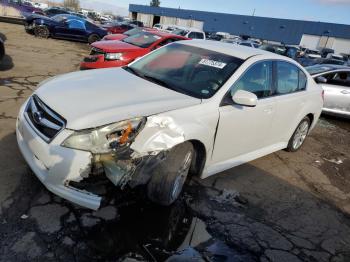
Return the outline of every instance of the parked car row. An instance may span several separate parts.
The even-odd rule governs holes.
[[[205,32],[199,29],[191,27],[187,27],[175,25],[168,25],[156,24],[152,27],[155,29],[182,36],[187,38],[194,39],[201,39],[205,40],[206,39],[206,35]]]

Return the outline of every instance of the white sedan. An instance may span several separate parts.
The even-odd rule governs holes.
[[[77,72],[55,77],[43,83],[25,103],[20,111],[17,123],[17,138],[19,147],[28,164],[47,189],[62,197],[87,208],[98,209],[103,198],[93,192],[93,185],[101,180],[123,189],[145,186],[149,198],[158,204],[169,205],[177,199],[189,174],[204,178],[279,150],[296,151],[301,147],[309,131],[315,126],[323,107],[322,90],[305,70],[291,59],[257,49],[211,41],[194,40],[174,43],[156,50],[126,67]]]

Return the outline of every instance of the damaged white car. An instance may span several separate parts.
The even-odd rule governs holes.
[[[290,59],[257,49],[209,41],[194,40],[174,43],[161,48],[134,62],[127,67],[77,72],[59,76],[44,82],[40,86],[21,108],[17,123],[17,138],[20,150],[28,164],[47,189],[64,198],[87,208],[98,209],[101,205],[102,197],[88,190],[88,186],[101,180],[111,181],[118,188],[145,186],[149,199],[161,205],[169,205],[177,199],[189,174],[204,178],[222,171],[281,149],[296,151],[303,143],[309,131],[315,126],[322,109],[322,90],[302,67]]]

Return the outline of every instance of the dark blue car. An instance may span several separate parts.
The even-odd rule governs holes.
[[[67,39],[77,41],[92,43],[101,39],[107,34],[107,30],[104,29],[80,17],[73,15],[65,14],[62,14],[51,17],[49,17],[38,15],[33,15],[26,17],[25,28],[28,33],[33,33],[35,36],[45,38],[51,37],[54,38]]]

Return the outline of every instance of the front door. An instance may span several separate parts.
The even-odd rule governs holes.
[[[233,94],[238,90],[243,90],[251,92],[257,95],[258,99],[258,104],[254,107],[250,107],[235,105],[234,103],[222,105],[219,109],[220,116],[212,159],[214,163],[222,162],[263,148],[271,144],[272,139],[270,132],[272,122],[275,111],[275,98],[271,96],[272,92],[272,61],[263,61],[255,64],[246,71],[243,75],[231,88],[229,96]],[[232,101],[229,97],[226,101]]]

